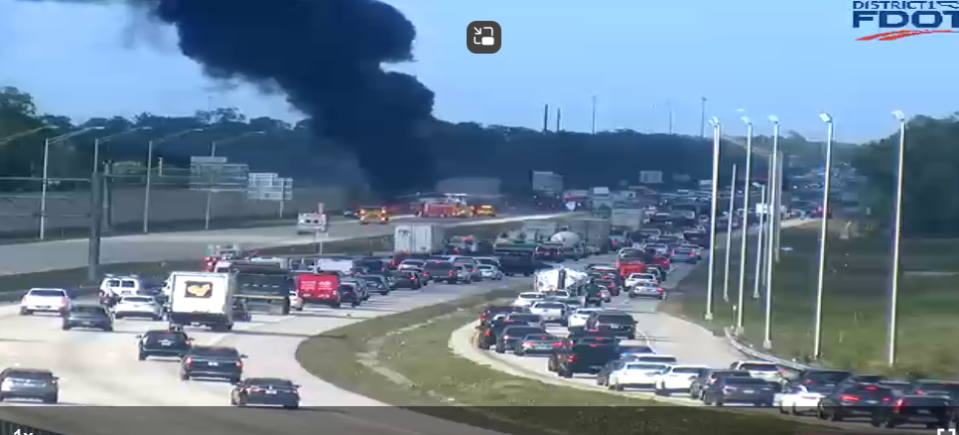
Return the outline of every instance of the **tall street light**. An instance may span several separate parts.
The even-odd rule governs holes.
[[[238,141],[252,136],[265,134],[265,131],[255,131],[253,132],[248,132],[221,140],[211,142],[211,150],[210,157],[216,157],[216,154],[218,146]],[[211,182],[211,186],[208,186],[207,192],[204,222],[204,229],[209,230],[210,226],[212,203],[213,194],[212,177],[212,172],[210,178]]]
[[[753,125],[749,117],[744,116],[740,119],[746,124],[747,130],[746,159],[745,165],[744,182],[743,219],[741,233],[741,244],[738,295],[736,310],[736,333],[740,335],[743,331],[744,311],[744,297],[746,281],[746,274],[748,247],[749,220],[750,191],[752,186],[751,177],[753,129]]]
[[[93,171],[94,175],[99,172],[100,164],[100,146],[115,139],[135,132],[152,130],[154,127],[146,126],[142,126],[120,132],[100,138],[96,138],[94,142]],[[102,129],[106,127],[101,127]]]
[[[890,295],[888,319],[887,362],[888,366],[894,366],[896,355],[899,278],[901,266],[900,259],[902,223],[902,207],[906,124],[906,117],[903,112],[898,110],[891,113],[899,121],[899,143],[897,163],[897,179],[894,214],[894,231],[892,255],[892,271],[890,279]]]
[[[723,296],[724,302],[729,303],[729,289],[731,278],[730,270],[731,266],[731,258],[733,225],[735,212],[736,183],[737,179],[738,165],[733,164],[730,185],[730,196],[727,215],[727,227],[725,245],[724,281]]]
[[[22,138],[28,136],[35,134],[47,129],[51,129],[55,127],[49,125],[45,125],[32,129],[23,131],[16,133],[0,138],[0,144],[5,144],[9,142],[17,140]]]
[[[757,184],[760,190],[759,202],[760,206],[756,209],[763,212],[758,214],[758,225],[756,251],[755,268],[752,299],[757,301],[760,297],[760,287],[764,279],[763,270],[763,256],[764,252],[763,244],[765,240],[765,232],[767,217],[769,213],[768,200],[767,196],[769,183],[764,184]]]
[[[709,235],[710,239],[709,246],[707,293],[706,311],[704,316],[705,320],[713,320],[713,297],[715,277],[716,237],[716,227],[719,191],[719,174],[720,152],[721,124],[718,118],[714,117],[709,121],[713,128],[713,148],[712,179],[710,221]]]
[[[150,140],[148,143],[148,152],[146,164],[146,174],[144,200],[142,222],[142,232],[145,234],[149,232],[149,219],[151,203],[152,181],[152,164],[154,147],[170,140],[175,139],[190,133],[195,132],[203,131],[203,128],[194,128],[171,134],[156,140]]]
[[[769,115],[768,120],[773,123],[772,174],[767,184],[771,186],[767,209],[770,214],[770,221],[768,226],[766,272],[766,293],[764,311],[764,336],[763,347],[770,350],[772,346],[771,328],[772,324],[773,270],[776,246],[776,235],[778,231],[778,222],[781,209],[778,204],[781,193],[781,187],[779,181],[779,163],[778,159],[780,127],[779,119],[774,115]]]
[[[42,175],[41,198],[40,208],[39,237],[40,240],[45,240],[47,193],[49,181],[48,179],[49,169],[49,163],[50,145],[92,131],[104,130],[103,127],[98,126],[96,127],[89,127],[44,140]]]
[[[834,134],[834,120],[827,112],[820,113],[820,119],[827,124],[827,137],[825,155],[825,163],[823,195],[819,257],[814,322],[814,342],[813,357],[818,360],[821,356],[822,326],[822,315],[824,280],[826,260],[828,230],[829,202],[831,188],[832,156],[832,145]]]

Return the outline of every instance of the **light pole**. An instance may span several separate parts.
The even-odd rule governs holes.
[[[707,292],[706,311],[704,317],[706,321],[713,320],[713,296],[715,277],[716,237],[716,226],[719,190],[718,191],[719,177],[720,150],[721,128],[721,124],[718,118],[714,117],[709,121],[713,128],[713,146],[712,179],[710,221],[709,235],[710,239],[709,250]]]
[[[763,211],[762,213],[757,213],[759,221],[756,248],[756,259],[752,298],[754,300],[760,299],[760,288],[764,277],[763,272],[763,255],[765,252],[763,245],[765,240],[766,218],[769,212],[768,201],[767,197],[768,191],[768,183],[759,185],[760,190],[759,205],[756,212]]]
[[[40,206],[39,231],[39,240],[45,240],[46,214],[49,166],[50,145],[91,131],[103,130],[103,127],[89,127],[76,131],[51,138],[49,138],[44,141],[42,173],[41,197]]]
[[[205,129],[199,128],[195,128],[175,133],[156,140],[150,140],[148,143],[148,152],[146,164],[146,173],[144,199],[142,222],[142,232],[145,234],[149,232],[149,219],[151,203],[152,181],[152,164],[154,147],[172,139],[178,138],[189,133],[202,131]]]
[[[732,241],[733,225],[735,213],[735,208],[736,186],[738,165],[734,164],[732,167],[732,173],[730,185],[730,194],[729,207],[727,217],[727,224],[725,253],[724,286],[723,297],[725,302],[729,303],[729,294],[731,257]]]
[[[211,142],[211,150],[210,157],[216,157],[216,153],[218,145],[223,145],[241,140],[252,136],[265,134],[265,131],[256,131],[252,132],[248,132],[221,140]],[[211,186],[208,186],[207,191],[205,212],[204,221],[204,229],[209,231],[211,218],[213,190],[212,181],[213,175],[211,171],[210,176]]]
[[[822,112],[820,116],[821,120],[827,124],[827,137],[825,155],[825,165],[820,239],[819,256],[814,322],[814,342],[813,357],[818,360],[821,355],[822,323],[822,309],[827,246],[828,229],[829,201],[831,186],[832,156],[832,145],[834,133],[834,124],[833,119],[828,113]]]
[[[596,127],[597,105],[597,98],[595,94],[591,98],[591,134],[596,134]]]
[[[96,138],[94,141],[93,172],[95,174],[99,172],[100,162],[100,146],[119,137],[127,135],[135,132],[142,131],[152,130],[153,128],[149,126],[142,126],[120,132],[100,138]],[[101,127],[102,129],[106,127]]]
[[[902,207],[904,172],[905,141],[906,127],[906,117],[903,112],[897,110],[892,113],[899,123],[899,143],[897,165],[897,179],[894,214],[894,231],[892,255],[892,270],[890,280],[890,295],[888,319],[887,363],[890,367],[894,366],[896,356],[899,278],[901,265],[900,260],[902,221]]]
[[[55,128],[49,125],[45,125],[40,127],[32,129],[19,132],[0,138],[0,144],[4,144],[28,136],[38,133],[44,130]]]
[[[743,215],[741,235],[740,270],[736,316],[736,333],[740,335],[743,331],[744,311],[744,297],[746,281],[746,274],[748,247],[749,223],[749,210],[751,182],[752,149],[753,129],[753,125],[751,121],[746,115],[740,118],[747,125],[746,163],[745,161],[744,183]]]
[[[668,101],[666,104],[668,112],[668,134],[672,136],[674,128],[674,116],[675,118],[674,110],[672,104]]]
[[[706,139],[705,127],[706,123],[706,111],[707,97],[703,96],[701,98],[701,135],[702,139]]]
[[[771,186],[768,210],[770,210],[770,218],[767,245],[766,274],[766,294],[764,312],[765,317],[764,328],[764,339],[763,346],[766,350],[772,348],[771,332],[772,320],[771,316],[773,291],[773,269],[775,257],[774,251],[778,249],[776,245],[776,239],[778,231],[778,223],[781,210],[778,204],[781,193],[781,187],[779,181],[779,143],[780,127],[779,120],[775,115],[771,115],[767,118],[773,123],[772,176],[767,184]]]

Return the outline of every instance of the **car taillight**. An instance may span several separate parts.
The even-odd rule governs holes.
[[[449,271],[448,275],[450,276],[454,276],[455,275],[454,271]]]
[[[244,364],[243,363],[242,361],[238,361],[237,360],[236,365],[238,368],[242,368]]]
[[[657,291],[660,292],[664,292],[665,290],[666,289],[659,287],[661,288],[657,288]]]
[[[61,305],[67,305],[68,301],[68,298],[64,297],[60,300]]]
[[[576,361],[576,355],[568,355],[567,358],[567,362],[571,362],[571,363]]]
[[[860,398],[855,396],[848,395],[844,395],[840,397],[840,400],[844,402],[856,402],[860,401]]]
[[[257,393],[263,391],[263,390],[257,387],[251,387],[247,388],[247,390],[248,393]]]
[[[592,348],[595,348],[599,345],[595,344],[590,344],[591,349]]]
[[[415,281],[417,279],[415,275],[413,277],[412,275],[410,279],[413,281]]]
[[[883,403],[884,402],[888,402],[891,401],[891,398],[889,397],[886,397],[882,398]]]
[[[904,401],[903,399],[899,399],[893,404],[892,408],[893,412],[901,412],[902,409],[904,405]]]
[[[194,361],[193,362],[192,358],[188,358],[185,360],[185,364],[188,365],[192,365]]]
[[[532,342],[528,341],[524,341],[523,343],[522,341],[522,346],[532,346],[533,344]]]
[[[738,388],[729,386],[726,386],[721,390],[725,393],[733,392],[738,391]]]
[[[488,336],[487,337],[492,335],[492,331],[491,330],[487,330],[484,332],[484,336]]]
[[[865,390],[873,391],[877,390],[877,387],[875,386],[869,386],[865,388],[867,389]]]
[[[510,339],[510,336],[508,335],[503,335],[503,339],[506,340]]]
[[[915,394],[918,395],[924,395],[925,393],[925,392],[921,390],[919,390],[915,391]]]

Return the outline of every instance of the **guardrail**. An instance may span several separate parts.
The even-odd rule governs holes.
[[[752,359],[760,360],[770,362],[787,369],[798,372],[806,370],[816,369],[821,367],[803,364],[795,361],[787,360],[776,357],[757,350],[751,344],[743,342],[740,338],[735,335],[730,327],[726,327],[724,330],[725,337],[730,345],[739,352]]]

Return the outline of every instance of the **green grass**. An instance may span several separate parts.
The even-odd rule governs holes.
[[[896,367],[888,368],[885,363],[890,262],[890,244],[888,236],[873,235],[843,240],[836,234],[830,234],[823,296],[822,357],[820,364],[852,369],[862,372],[907,375],[959,377],[959,350],[951,345],[952,337],[959,335],[959,318],[955,314],[959,301],[959,276],[946,273],[928,277],[911,271],[959,272],[959,242],[950,240],[904,240],[902,252],[903,273],[900,285],[898,359]],[[814,225],[784,230],[780,245],[793,248],[792,252],[783,252],[775,271],[772,311],[772,331],[773,353],[783,357],[812,362],[816,281],[818,269],[819,227]],[[680,284],[681,295],[665,304],[664,309],[705,325],[716,331],[735,324],[733,306],[722,301],[724,249],[717,255],[714,314],[713,322],[704,321],[707,273],[705,263]],[[763,342],[764,300],[751,300],[754,263],[750,260],[747,264],[747,294],[744,306],[744,339],[760,348]],[[731,279],[731,302],[735,303],[738,292],[738,244],[734,240]],[[750,237],[750,250],[754,253],[755,239]]]
[[[456,356],[447,348],[451,332],[474,319],[479,305],[524,290],[516,288],[458,300],[352,324],[308,339],[301,344],[296,355],[301,365],[311,373],[342,388],[388,403],[447,419],[506,432],[521,434],[557,433],[581,435],[620,434],[653,435],[663,434],[690,435],[728,435],[748,433],[779,434],[813,433],[812,427],[770,416],[718,411],[713,409],[667,406],[647,400],[565,387],[510,375]],[[372,345],[378,348],[376,370],[356,362],[368,358]],[[396,332],[432,320],[423,327]]]

